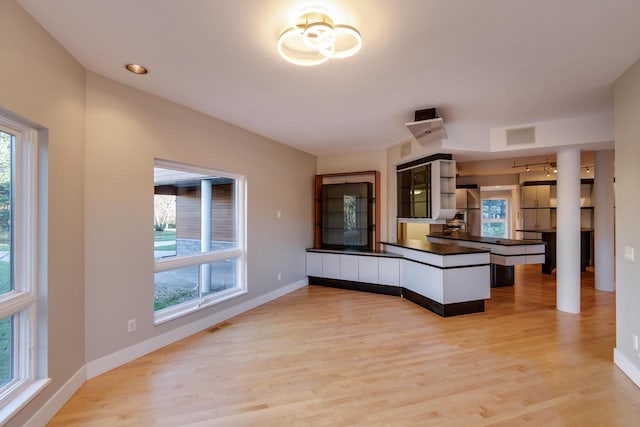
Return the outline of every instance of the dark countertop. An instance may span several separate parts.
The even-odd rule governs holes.
[[[526,229],[517,229],[514,231],[519,232],[527,232],[546,233],[556,233],[558,229],[554,228],[550,229],[532,228],[528,228]],[[594,230],[591,228],[581,228],[581,232],[591,232]]]
[[[405,240],[401,240],[396,243],[384,242],[380,242],[383,244],[425,252],[440,255],[459,255],[490,252],[488,250],[471,248],[453,245],[436,243],[431,243],[426,241],[410,239]]]
[[[520,240],[499,238],[483,237],[471,235],[470,233],[460,232],[454,232],[449,234],[439,233],[431,233],[426,236],[428,237],[434,237],[446,239],[467,241],[505,246],[537,245],[545,243],[534,240]]]
[[[350,255],[373,256],[395,258],[400,258],[403,256],[385,251],[370,251],[354,249],[336,249],[314,248],[307,248],[306,250],[307,252],[326,253]]]

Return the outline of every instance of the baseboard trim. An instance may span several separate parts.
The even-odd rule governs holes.
[[[613,352],[614,362],[617,367],[626,375],[640,388],[640,369],[635,365],[625,356],[621,352],[614,348]]]
[[[87,379],[85,366],[83,366],[48,400],[45,403],[24,425],[26,427],[40,427],[45,426],[83,384]]]
[[[86,364],[87,380],[99,375],[161,348],[174,342],[178,341],[226,320],[308,285],[308,278],[305,278],[222,311],[199,320],[146,340],[116,352],[90,362]]]
[[[309,279],[309,285],[313,285],[329,287],[373,293],[396,296],[402,296],[402,288],[399,286],[376,284],[362,282],[342,280],[310,276]]]
[[[484,300],[478,300],[461,302],[444,304],[440,303],[420,294],[406,288],[402,288],[403,298],[404,298],[430,311],[443,317],[448,317],[460,315],[476,313],[485,311],[485,307]]]

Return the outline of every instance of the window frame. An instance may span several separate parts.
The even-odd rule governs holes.
[[[499,238],[507,238],[507,239],[511,237],[511,230],[510,226],[511,222],[510,207],[510,198],[506,196],[495,196],[493,197],[486,197],[481,200],[480,214],[481,218],[481,236],[482,234],[483,226],[486,222],[487,224],[496,223],[500,223],[504,224],[505,230],[505,236]],[[491,200],[505,200],[505,218],[484,218],[482,214],[483,206],[484,201],[489,201]],[[483,235],[483,237],[489,237],[484,235]]]
[[[47,159],[41,159],[42,147],[38,140],[38,130],[9,118],[0,110],[0,131],[14,136],[11,157],[11,222],[12,244],[11,250],[12,278],[12,289],[0,296],[0,319],[13,317],[12,328],[13,345],[12,354],[12,379],[0,388],[0,425],[9,419],[40,392],[51,381],[46,376],[46,339],[38,340],[46,331],[39,329],[46,326],[46,314],[41,312],[39,298],[46,285],[46,269],[41,268],[46,261],[46,239],[39,227],[46,216],[46,200],[43,195],[46,191],[46,182],[41,181],[41,171],[46,169],[41,162]]]
[[[167,258],[154,259],[154,274],[161,272],[182,268],[202,265],[229,259],[237,259],[236,267],[237,287],[199,297],[179,304],[154,311],[154,324],[158,325],[186,315],[240,296],[247,293],[246,266],[246,216],[247,184],[245,175],[156,158],[153,163],[154,167],[170,169],[186,172],[228,178],[235,180],[234,191],[235,210],[234,215],[234,222],[237,246],[233,248],[183,255],[179,255]]]

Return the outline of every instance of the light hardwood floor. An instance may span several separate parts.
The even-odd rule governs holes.
[[[540,275],[539,266],[517,267],[515,287],[494,289],[485,313],[443,319],[401,298],[311,286],[302,289],[86,382],[51,422],[49,426],[339,426],[352,425],[375,426],[512,426],[517,425],[576,426],[640,426],[640,390],[612,363],[612,351],[615,345],[615,295],[593,290],[593,274],[584,272],[582,283],[582,314],[574,315],[555,311],[555,277]]]

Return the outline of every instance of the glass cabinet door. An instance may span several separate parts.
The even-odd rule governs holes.
[[[408,218],[412,217],[412,171],[409,169],[397,173],[397,196],[398,202],[397,209],[398,207],[397,217],[402,218]]]
[[[431,165],[428,164],[397,172],[398,192],[397,190],[398,206],[397,218],[431,218]]]

